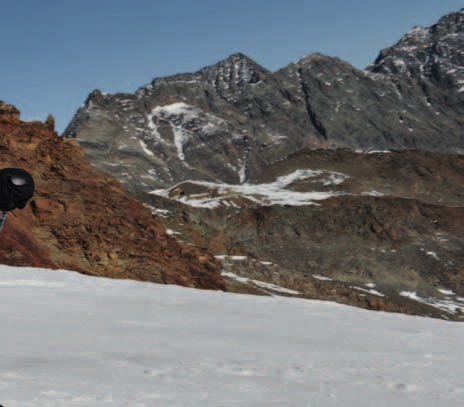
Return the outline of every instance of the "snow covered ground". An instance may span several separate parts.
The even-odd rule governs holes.
[[[191,184],[206,187],[215,192],[216,196],[212,197],[210,193],[205,193],[187,196],[183,196],[177,200],[193,207],[214,208],[220,205],[224,202],[225,196],[231,196],[231,194],[240,195],[262,205],[317,205],[315,201],[327,199],[342,194],[339,192],[323,192],[317,191],[299,192],[287,188],[296,181],[301,181],[310,178],[320,177],[324,171],[304,169],[306,170],[297,170],[292,173],[279,177],[273,182],[258,184],[242,183],[244,184],[230,184],[215,182],[192,180],[187,181]],[[327,178],[323,181],[323,185],[338,185],[344,182],[349,177],[344,174],[331,171],[326,171]],[[149,192],[152,194],[165,197],[169,197],[172,190],[177,189],[179,184],[167,189],[160,189]]]
[[[338,406],[369,407],[395,406],[395,407],[464,406],[464,324],[401,315],[371,312],[331,303],[279,297],[259,297],[126,281],[92,278],[70,272],[0,266],[0,313],[1,317],[0,354],[0,403],[6,407],[89,406],[131,406],[291,407]]]

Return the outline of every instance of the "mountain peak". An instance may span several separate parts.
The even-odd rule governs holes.
[[[241,52],[237,52],[232,54],[225,60],[241,60],[241,59],[250,61],[254,63],[254,61],[249,57],[245,54]]]
[[[429,80],[442,87],[460,92],[464,91],[464,62],[461,54],[464,47],[464,9],[451,13],[440,18],[436,24],[428,27],[416,27],[404,35],[396,44],[381,51],[373,64],[369,65],[366,70],[375,73],[401,75]]]
[[[313,52],[296,61],[295,64],[301,67],[308,67],[314,64],[328,63],[333,64],[333,63],[340,64],[344,64],[349,65],[348,63],[336,57],[326,55],[319,52]]]
[[[227,65],[242,63],[243,64],[259,66],[260,68],[260,65],[251,58],[245,54],[241,52],[237,52],[230,55],[226,58],[208,67],[203,68],[200,72],[206,69]],[[261,69],[265,69],[262,66]]]
[[[140,96],[145,95],[151,95],[153,90],[169,84],[184,82],[182,83],[202,82],[218,91],[223,97],[228,98],[248,84],[254,84],[260,81],[264,77],[271,73],[242,52],[238,52],[231,55],[225,59],[204,68],[194,73],[179,73],[168,77],[156,78],[149,84],[138,89],[136,94]]]
[[[231,55],[226,59],[219,62],[211,66],[204,68],[198,72],[207,83],[219,92],[223,96],[235,94],[248,85],[252,85],[261,81],[261,79],[271,73],[266,69],[244,54],[239,52]]]
[[[459,11],[450,13],[440,18],[437,23],[430,27],[433,30],[440,30],[440,34],[448,34],[460,32],[464,31],[464,8]]]

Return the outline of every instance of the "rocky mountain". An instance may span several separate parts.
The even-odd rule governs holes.
[[[433,27],[412,30],[393,48],[382,51],[377,61],[363,72],[336,58],[315,53],[272,73],[241,53],[234,56],[197,72],[156,79],[132,93],[108,94],[93,90],[63,134],[65,139],[75,139],[82,145],[93,166],[115,177],[140,201],[146,203],[179,243],[206,246],[222,263],[222,273],[229,290],[267,295],[276,294],[330,299],[372,309],[397,311],[450,319],[462,319],[460,310],[464,305],[463,199],[464,103],[459,87],[462,47],[459,41],[462,11],[444,17]],[[443,82],[435,73],[447,71],[447,75],[456,75],[452,86]],[[423,54],[432,55],[419,71],[414,66],[425,60]],[[396,64],[402,69],[387,68]]]
[[[99,168],[119,178],[131,189],[144,189],[164,186],[187,179],[217,180],[238,183],[257,175],[269,165],[302,148],[309,147],[372,149],[417,148],[438,151],[464,150],[463,120],[464,106],[461,94],[443,85],[444,77],[434,75],[446,69],[446,80],[458,84],[463,66],[461,62],[460,22],[462,11],[443,18],[435,25],[426,29],[415,29],[390,50],[382,51],[375,64],[363,72],[338,59],[318,54],[312,54],[276,72],[270,72],[243,54],[236,54],[223,61],[194,73],[155,79],[132,94],[106,94],[96,90],[91,93],[63,134],[67,138],[76,138],[85,146],[87,154]],[[431,54],[422,75],[414,75],[425,54]],[[405,55],[408,59],[403,61],[398,55]],[[393,69],[399,63],[403,70]]]
[[[405,35],[394,45],[381,51],[375,62],[367,68],[368,71],[376,73],[397,75],[398,74],[430,81],[442,88],[453,90],[459,93],[464,92],[464,8],[460,11],[444,16],[435,24],[429,27],[417,27]]]
[[[226,289],[220,273],[220,264],[207,250],[181,244],[168,235],[163,227],[142,204],[127,195],[118,181],[94,169],[85,159],[83,149],[75,141],[62,138],[53,130],[53,118],[49,117],[46,124],[39,122],[26,123],[19,120],[20,112],[14,107],[0,101],[0,157],[3,167],[20,167],[29,171],[36,181],[36,193],[25,209],[11,212],[1,233],[0,260],[1,264],[69,269],[91,275],[159,282],[214,289]]]

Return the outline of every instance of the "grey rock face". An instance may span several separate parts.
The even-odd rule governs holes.
[[[464,91],[464,8],[463,10],[444,16],[435,24],[427,28],[417,27],[401,38],[395,45],[381,51],[375,62],[366,69],[372,72],[387,74],[400,74],[429,80],[443,88],[455,90],[460,93]]]
[[[193,179],[239,183],[255,176],[268,166],[303,148],[329,148],[346,147],[360,150],[415,148],[442,151],[464,150],[464,133],[463,129],[464,105],[459,91],[460,81],[464,82],[464,68],[461,63],[464,41],[461,31],[463,11],[444,17],[435,25],[426,29],[416,29],[406,35],[398,44],[382,52],[376,62],[364,72],[339,59],[318,54],[312,54],[276,72],[270,72],[243,54],[234,54],[227,59],[197,72],[155,79],[132,94],[104,94],[97,90],[91,93],[64,133],[64,137],[75,137],[84,145],[91,160],[97,167],[119,178],[132,189],[147,190]]]
[[[256,174],[265,166],[302,146],[304,128],[298,128],[298,116],[285,106],[286,99],[276,91],[274,82],[266,82],[271,74],[243,54],[236,54],[224,61],[195,73],[156,79],[133,94],[103,94],[98,90],[91,93],[64,133],[64,137],[76,137],[86,148],[88,155],[97,167],[118,177],[132,186],[137,184],[143,189],[167,185],[187,179],[219,180],[235,183],[243,181],[251,174]],[[286,145],[282,142],[290,137],[280,133],[279,129],[288,129],[297,137]],[[296,129],[288,125],[295,119],[297,123]]]
[[[463,111],[458,99],[430,83],[402,76],[393,76],[377,75],[361,71],[338,59],[317,54],[313,54],[279,72],[287,82],[289,77],[295,84],[299,83],[308,119],[319,134],[324,147],[347,147],[357,149],[420,148],[434,150],[443,150],[452,149],[462,143],[461,128],[452,121]]]

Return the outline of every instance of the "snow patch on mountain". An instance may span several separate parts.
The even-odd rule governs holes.
[[[184,146],[195,134],[205,137],[212,137],[219,131],[225,128],[226,124],[224,120],[217,117],[198,108],[187,104],[183,102],[178,102],[173,104],[161,106],[157,106],[147,115],[148,127],[151,131],[151,135],[158,141],[168,144],[169,142],[161,137],[159,130],[159,121],[164,120],[170,125],[174,138],[174,144],[177,150],[178,160],[185,161]]]
[[[150,130],[151,134],[152,137],[157,141],[163,141],[160,134],[158,130],[158,125],[157,116],[155,119],[153,112],[147,115],[147,125]]]
[[[454,313],[458,309],[464,310],[464,299],[459,297],[440,299],[432,297],[428,298],[423,298],[418,295],[417,292],[403,291],[399,293],[400,295],[411,299],[418,302],[429,305],[436,308],[446,311]],[[454,294],[448,294],[453,296]]]
[[[324,181],[323,183],[325,186],[330,185],[339,185],[343,183],[347,178],[349,178],[350,177],[345,174],[336,172],[330,172],[329,178]]]
[[[317,200],[324,200],[341,194],[337,192],[322,192],[316,191],[300,192],[287,189],[293,182],[319,176],[323,173],[322,171],[305,169],[306,170],[297,170],[292,173],[278,177],[274,182],[259,184],[244,183],[239,185],[213,182],[189,180],[188,183],[195,185],[206,187],[210,192],[187,195],[183,194],[174,199],[194,207],[213,208],[220,206],[222,200],[237,196],[243,196],[254,202],[258,203],[265,206],[276,205],[290,205],[294,206],[305,205],[317,205]],[[182,184],[178,184],[168,189],[160,189],[152,191],[151,194],[172,198],[171,192],[177,190],[182,189]],[[332,183],[338,183],[340,179],[335,177],[326,181],[325,185]]]
[[[456,295],[452,290],[442,289],[438,289],[438,291],[445,295],[453,296]]]
[[[321,170],[300,169],[286,175],[279,176],[275,182],[268,185],[275,185],[273,186],[284,188],[296,181],[305,180],[305,179],[317,177],[323,173]]]
[[[319,280],[324,281],[331,281],[334,279],[329,277],[317,275],[313,274],[312,277]]]
[[[154,153],[151,151],[143,140],[139,140],[140,146],[141,144],[142,149],[147,155],[154,156]]]
[[[239,181],[240,183],[244,183],[246,180],[246,173],[248,157],[248,154],[245,154],[245,156],[243,160],[242,161],[239,172]]]
[[[386,296],[384,294],[379,292],[379,291],[372,289],[367,289],[355,286],[351,286],[350,288],[357,289],[355,290],[361,291],[374,295],[382,297]]]
[[[270,283],[239,276],[234,273],[230,272],[222,272],[221,275],[235,280],[247,284],[251,284],[270,291],[275,292],[288,294],[295,295],[300,295],[301,293],[295,290],[288,289],[275,284]]]

